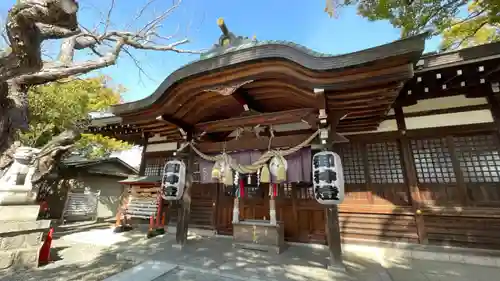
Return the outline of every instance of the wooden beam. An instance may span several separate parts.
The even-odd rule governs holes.
[[[236,139],[225,142],[215,142],[211,143],[207,142],[197,144],[196,146],[201,152],[208,153],[220,153],[224,150],[224,146],[226,151],[234,151],[251,150],[255,149],[260,150],[268,150],[269,143],[271,148],[291,147],[295,146],[299,144],[311,136],[312,132],[309,134],[291,135],[274,137],[270,143],[270,137],[264,137],[252,139],[248,139],[238,140]]]
[[[299,109],[269,113],[258,114],[250,116],[238,117],[221,120],[200,123],[195,125],[195,132],[206,132],[208,133],[215,132],[233,131],[240,127],[253,127],[259,125],[273,125],[300,122],[304,118],[311,114],[315,113],[316,109],[307,108],[305,109]]]
[[[258,112],[262,111],[261,110],[257,103],[246,91],[242,91],[242,89],[239,89],[232,95],[235,100],[242,105],[243,108],[245,112],[253,111]]]
[[[485,104],[480,104],[476,105],[470,105],[459,107],[450,108],[438,109],[429,110],[414,112],[405,113],[404,116],[405,118],[418,117],[443,114],[454,113],[458,113],[471,111],[489,109],[491,105]],[[383,119],[387,120],[396,119],[396,115],[389,115],[391,116],[387,116]]]
[[[165,115],[161,115],[156,118],[156,120],[163,121],[167,123],[175,126],[182,129],[186,132],[192,132],[193,130],[193,126],[184,122],[184,121],[176,119],[172,117]]]
[[[500,134],[500,103],[498,98],[499,97],[495,95],[490,91],[489,95],[487,97],[488,105],[491,109],[491,113],[494,120],[494,123],[497,129],[497,133]]]
[[[337,128],[337,131],[343,133],[348,133],[363,132],[367,132],[376,131],[378,127],[379,126],[374,125],[372,126],[362,126]]]
[[[146,152],[148,144],[149,136],[149,135],[150,134],[146,133],[144,134],[143,135],[142,142],[143,148],[141,156],[141,161],[140,165],[139,174],[140,176],[144,176],[145,172],[146,164]]]
[[[422,203],[420,199],[420,191],[418,185],[417,173],[414,164],[414,158],[410,142],[406,134],[406,125],[402,108],[397,106],[394,110],[398,129],[400,145],[400,152],[405,172],[406,181],[408,184],[412,210],[415,215],[415,221],[420,244],[427,244],[428,240],[424,223],[424,219],[421,213]]]

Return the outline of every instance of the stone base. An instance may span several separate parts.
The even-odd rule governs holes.
[[[21,249],[9,251],[0,251],[0,270],[8,269],[27,268],[34,268],[38,267],[39,247],[35,247],[37,248]]]
[[[15,268],[32,268],[38,266],[38,261],[39,251],[42,245],[42,240],[43,236],[49,229],[51,222],[50,220],[42,220],[38,221],[0,221],[0,269]]]
[[[35,205],[20,205],[4,206],[0,205],[0,222],[3,221],[36,221],[40,209],[40,205]]]

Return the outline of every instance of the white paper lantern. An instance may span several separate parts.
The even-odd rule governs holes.
[[[312,163],[313,181],[314,192],[316,200],[321,204],[328,205],[340,204],[344,199],[344,180],[341,159],[339,155],[330,151],[322,151],[314,155]]]
[[[177,160],[169,160],[165,165],[163,170],[161,190],[161,196],[166,200],[177,200],[181,199],[184,191],[185,185],[186,171],[186,167],[183,161]]]

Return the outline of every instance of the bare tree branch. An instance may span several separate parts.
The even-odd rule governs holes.
[[[121,51],[124,46],[128,46],[134,49],[156,51],[169,51],[179,53],[186,53],[197,54],[201,51],[183,49],[179,46],[189,43],[189,39],[184,39],[162,45],[161,41],[168,41],[174,37],[174,35],[166,36],[159,35],[156,30],[167,17],[178,7],[182,1],[178,0],[164,12],[145,24],[138,32],[111,30],[107,30],[111,22],[109,18],[114,7],[114,0],[108,12],[108,18],[105,20],[104,33],[99,34],[82,27],[80,33],[64,39],[61,45],[58,60],[51,62],[46,62],[43,67],[39,72],[20,76],[15,80],[19,83],[37,85],[76,75],[85,74],[91,71],[109,66],[115,64]],[[79,62],[74,62],[75,50],[90,49],[97,57],[96,59]],[[108,41],[115,43],[109,52],[104,53],[98,49],[108,45]],[[133,57],[129,51],[126,51],[136,65],[139,66],[139,62]],[[141,73],[146,74],[143,68],[139,67]],[[150,0],[145,6],[149,5],[155,0]],[[140,15],[145,11],[141,10]]]
[[[32,74],[23,75],[16,78],[16,82],[31,85],[38,85],[70,77],[71,76],[85,74],[94,70],[106,67],[115,64],[116,61],[124,44],[124,39],[119,39],[116,44],[114,50],[113,50],[104,56],[96,59],[78,63],[74,63],[70,66],[64,66],[53,68],[42,68],[42,70],[36,73]]]
[[[0,59],[0,82],[5,81],[17,75],[36,71],[42,67],[41,50],[41,44],[44,37],[43,31],[40,30],[35,26],[42,25],[46,28],[51,25],[64,37],[78,32],[76,13],[78,6],[74,0],[21,0],[19,4],[15,5],[9,12],[6,24],[7,34],[12,52],[3,55]],[[51,31],[47,31],[47,35],[51,35]],[[67,31],[62,32],[63,28]]]
[[[188,38],[172,41],[175,35],[161,36],[162,23],[179,7],[181,0],[174,0],[171,6],[136,30],[130,30],[130,28],[111,30],[113,26],[111,18],[115,5],[115,0],[111,0],[107,14],[101,14],[103,20],[91,30],[78,25],[76,17],[78,6],[75,0],[21,0],[9,13],[6,26],[8,31],[7,38],[12,47],[11,53],[0,53],[0,156],[8,160],[7,148],[13,148],[14,134],[27,123],[27,93],[30,86],[70,79],[76,79],[80,75],[116,64],[121,52],[130,57],[141,73],[146,74],[140,63],[132,54],[131,49],[185,53],[200,53],[200,51],[183,49],[183,45],[189,42]],[[35,181],[41,180],[58,166],[56,164],[79,137],[82,130],[72,128],[55,138],[46,146],[37,162],[37,176]],[[43,39],[63,39],[56,59],[41,61],[41,44]],[[137,22],[156,0],[149,0],[139,11],[133,22]],[[75,61],[77,51],[88,51],[90,58],[83,61]]]
[[[103,34],[104,33],[105,35],[110,25],[111,21],[111,15],[113,11],[115,5],[115,1],[113,0],[111,0],[111,4],[107,14],[104,30]]]

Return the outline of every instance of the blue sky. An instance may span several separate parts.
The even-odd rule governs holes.
[[[317,51],[333,54],[347,53],[383,44],[398,39],[400,32],[387,22],[370,22],[356,14],[355,7],[345,8],[340,11],[338,18],[331,19],[323,10],[325,6],[325,0],[232,0],[184,0],[179,9],[168,19],[164,22],[160,32],[164,35],[173,34],[179,26],[178,39],[188,36],[191,41],[185,48],[194,49],[205,49],[211,47],[219,37],[220,31],[216,24],[217,18],[223,17],[229,28],[235,34],[249,37],[256,36],[258,40],[286,40],[301,44]],[[147,75],[141,75],[133,60],[126,57],[121,58],[116,65],[97,72],[111,77],[114,83],[123,85],[128,91],[122,95],[125,102],[141,99],[151,94],[166,76],[181,66],[197,58],[199,56],[172,53],[144,51],[133,51],[134,55]],[[142,20],[131,21],[147,0],[116,0],[116,7],[112,19],[113,26],[109,29],[138,28],[153,17],[155,11],[159,12],[170,6],[172,0],[158,0]],[[110,0],[79,0],[80,8],[79,21],[90,29],[101,20],[102,14],[106,14]],[[15,0],[1,0],[0,10],[3,16]],[[427,42],[425,51],[434,51],[440,41],[436,38]],[[85,53],[77,57],[83,59],[89,58]],[[46,48],[55,49],[54,42]]]

